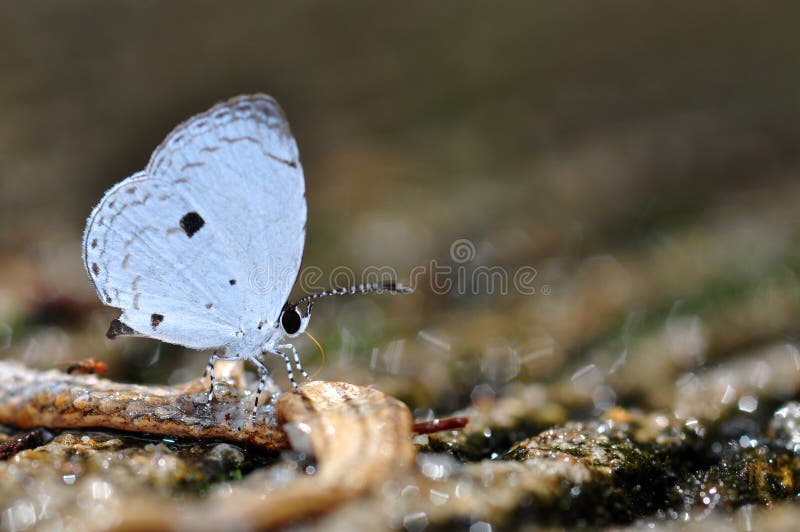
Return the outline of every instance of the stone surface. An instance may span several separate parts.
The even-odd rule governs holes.
[[[55,439],[43,445],[18,443],[9,450],[7,461],[0,463],[0,500],[4,500],[3,527],[15,529],[36,525],[45,528],[67,527],[100,530],[111,527],[132,530],[173,528],[219,530],[234,522],[254,528],[272,527],[332,510],[342,502],[371,491],[412,467],[416,450],[410,441],[412,418],[405,405],[377,391],[343,383],[309,382],[301,390],[280,396],[274,416],[260,418],[256,424],[244,423],[238,430],[227,428],[250,413],[250,402],[233,399],[207,405],[199,382],[173,388],[121,385],[97,378],[29,370],[16,363],[0,363],[0,374],[6,377],[0,384],[0,417],[5,424],[63,429]],[[117,437],[101,428],[128,431]],[[231,412],[227,424],[213,421]],[[243,473],[262,467],[240,483]],[[289,451],[289,442],[296,453],[280,455],[276,451]],[[149,437],[133,436],[137,432],[148,433]],[[212,443],[218,439],[233,443]]]

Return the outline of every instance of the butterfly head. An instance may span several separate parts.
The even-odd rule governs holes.
[[[284,334],[292,338],[304,333],[310,319],[313,304],[316,299],[335,296],[358,294],[379,293],[383,292],[401,294],[408,294],[414,292],[411,288],[393,281],[387,282],[363,284],[356,286],[338,288],[319,292],[302,297],[295,303],[286,302],[279,317],[278,324]],[[305,314],[299,310],[300,305],[306,305]]]
[[[279,319],[279,325],[283,332],[290,338],[294,338],[304,333],[310,319],[310,311],[304,315],[300,310],[297,305],[286,302],[282,310]]]

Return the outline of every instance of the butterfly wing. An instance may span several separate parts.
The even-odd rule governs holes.
[[[118,320],[133,331],[117,326],[117,331],[131,332],[190,347],[205,348],[232,344],[246,332],[275,323],[294,283],[300,265],[305,235],[306,207],[304,181],[297,146],[280,106],[266,94],[240,97],[224,102],[178,126],[155,151],[146,169],[111,188],[91,214],[87,224],[83,244],[85,266],[103,302],[124,310]]]

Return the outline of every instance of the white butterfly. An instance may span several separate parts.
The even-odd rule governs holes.
[[[140,335],[197,349],[222,348],[212,355],[207,368],[211,376],[210,401],[214,395],[214,361],[248,359],[261,373],[252,416],[270,374],[260,358],[265,352],[283,357],[291,381],[297,388],[288,354],[291,350],[295,364],[305,377],[295,346],[283,340],[303,333],[308,325],[313,300],[323,296],[378,291],[410,293],[409,289],[396,283],[370,284],[312,294],[290,304],[287,300],[300,267],[304,243],[306,216],[305,184],[297,146],[281,107],[268,95],[240,96],[217,105],[176,127],[154,152],[146,168],[111,187],[89,217],[83,240],[84,265],[103,303],[122,309],[122,314],[111,323],[107,336]]]

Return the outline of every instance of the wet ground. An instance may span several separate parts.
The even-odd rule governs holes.
[[[790,4],[771,10],[746,3],[668,8],[614,2],[601,11],[580,3],[528,4],[494,11],[476,3],[391,10],[366,4],[219,7],[212,3],[102,6],[89,3],[0,7],[3,80],[0,89],[0,345],[2,357],[25,365],[1,365],[0,525],[3,529],[198,526],[211,523],[328,529],[532,529],[540,526],[783,529],[797,521],[800,440],[800,213],[797,44]],[[346,281],[372,267],[390,267],[416,294],[332,300],[317,305],[310,328],[327,350],[319,381],[353,383],[357,409],[345,414],[325,402],[306,420],[311,428],[342,423],[364,455],[345,454],[350,439],[287,436],[277,417],[236,437],[220,428],[245,412],[251,385],[236,369],[226,411],[209,409],[182,384],[201,377],[208,355],[143,339],[106,340],[104,333],[115,311],[100,306],[81,267],[80,239],[85,219],[105,188],[141,167],[172,125],[220,99],[256,90],[270,92],[283,104],[299,143],[308,184],[309,220],[304,266],[323,270],[321,285]],[[415,420],[467,415],[464,429],[414,435],[397,405],[364,385],[401,400]],[[66,375],[65,369],[89,356],[108,365],[102,376]],[[307,369],[323,363],[314,344],[302,337],[297,344]],[[280,387],[288,388],[279,361],[274,361]],[[141,402],[125,409],[133,389]]]

